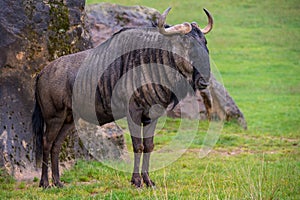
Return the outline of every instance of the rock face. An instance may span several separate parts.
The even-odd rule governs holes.
[[[189,96],[184,99],[172,110],[168,111],[167,115],[170,117],[177,118],[181,117],[185,118],[205,120],[215,120],[232,121],[236,121],[243,129],[247,130],[247,124],[242,112],[240,110],[232,98],[222,84],[218,82],[215,78],[213,74],[211,74],[210,86],[206,89],[201,91],[196,91],[196,96]],[[194,107],[193,101],[198,102],[198,111]]]
[[[160,15],[158,11],[154,9],[141,6],[131,6],[131,7],[114,4],[106,3],[100,3],[98,4],[86,5],[87,22],[92,40],[93,46],[97,46],[98,45],[109,38],[115,33],[124,27],[152,26],[152,25]]]
[[[129,7],[106,3],[99,3],[101,4],[87,5],[86,7],[87,17],[87,21],[90,31],[93,45],[96,46],[110,37],[116,32],[122,28],[127,27],[152,26],[160,14],[157,10],[150,8],[139,6],[135,6]],[[171,117],[180,117],[198,119],[211,119],[216,117],[223,120],[236,120],[244,129],[248,128],[245,120],[243,114],[237,106],[224,87],[212,76],[211,83],[209,88],[203,91],[197,91],[195,97],[189,96],[183,100],[172,110],[166,114]],[[196,111],[192,102],[196,100],[200,108]]]
[[[202,97],[204,104],[206,108],[207,115],[209,120],[215,120],[232,121],[236,121],[242,128],[246,130],[247,128],[247,123],[242,112],[240,110],[232,98],[222,84],[216,80],[216,78],[212,74],[210,82],[210,86],[206,89],[200,92],[200,96]]]
[[[88,149],[90,155],[95,159],[99,161],[114,160],[124,160],[122,161],[128,160],[127,148],[124,139],[123,130],[118,126],[114,123],[109,123],[102,126],[99,126],[88,123],[81,119],[77,123],[77,131],[80,136],[81,141],[85,148]]]
[[[84,22],[85,18],[84,12],[85,0],[38,0],[34,1],[28,0],[20,0],[12,1],[0,0],[0,5],[1,9],[0,16],[0,107],[0,168],[4,167],[8,173],[14,176],[18,179],[31,178],[35,176],[39,177],[39,173],[35,173],[35,166],[33,138],[31,127],[31,118],[34,102],[34,87],[35,74],[39,72],[43,67],[51,61],[61,56],[84,50],[91,47],[90,37],[88,32],[86,31]],[[75,134],[71,134],[67,139],[63,146],[63,150],[61,154],[61,160],[66,161],[74,159],[75,157],[88,156],[89,154],[80,141],[79,137]]]

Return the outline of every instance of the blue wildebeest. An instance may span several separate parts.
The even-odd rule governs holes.
[[[159,111],[157,115],[150,115],[150,110],[155,104],[165,109],[170,105],[176,105],[178,101],[185,97],[189,91],[181,86],[181,82],[188,82],[193,90],[198,89],[205,89],[208,85],[210,77],[210,68],[208,51],[204,34],[208,33],[212,28],[213,20],[208,11],[204,9],[208,19],[208,24],[203,30],[195,23],[185,23],[172,26],[165,25],[166,17],[170,9],[169,7],[160,17],[157,24],[153,27],[135,28],[129,28],[121,30],[101,45],[89,50],[59,58],[48,65],[37,75],[35,93],[36,102],[32,118],[33,129],[36,139],[36,160],[38,167],[42,162],[42,171],[40,186],[45,188],[49,187],[48,172],[49,157],[51,154],[51,163],[53,184],[58,187],[64,186],[60,181],[58,160],[61,147],[64,140],[70,130],[74,128],[74,115],[78,116],[84,120],[102,125],[120,118],[127,117],[128,124],[132,140],[134,155],[134,167],[131,182],[134,186],[139,187],[144,183],[148,186],[154,186],[154,182],[149,179],[149,164],[150,154],[154,149],[153,139],[156,123],[161,114]],[[143,65],[148,67],[141,69],[139,76],[130,75],[122,79],[127,73]],[[143,79],[149,81],[134,88],[135,79]],[[74,110],[74,99],[75,95],[79,96],[79,105]],[[163,66],[167,66],[179,74],[167,73]],[[95,111],[95,118],[91,117],[87,110]],[[115,93],[114,88],[122,78],[119,88]],[[140,173],[140,159],[143,154],[142,168]],[[111,55],[116,55],[112,60],[106,61]],[[91,84],[90,80],[95,80],[95,85]],[[163,86],[158,80],[168,84]],[[84,93],[88,91],[95,91],[88,94]],[[85,73],[79,73],[82,68]],[[117,51],[123,52],[118,56]],[[130,49],[125,51],[119,51],[123,49]],[[44,133],[45,124],[46,128]]]

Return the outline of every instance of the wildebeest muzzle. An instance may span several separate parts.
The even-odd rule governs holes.
[[[193,86],[194,90],[199,89],[197,90],[202,90],[206,89],[209,85],[209,78],[208,76],[206,81],[205,79],[199,72],[196,68],[194,68],[193,75]]]

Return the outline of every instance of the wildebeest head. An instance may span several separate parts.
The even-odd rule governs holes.
[[[213,24],[213,19],[210,13],[205,9],[204,10],[208,18],[208,23],[205,28],[201,29],[196,22],[179,24],[169,27],[165,25],[166,17],[169,12],[171,8],[167,8],[161,16],[158,21],[158,28],[160,33],[167,36],[180,35],[181,39],[175,41],[173,45],[175,49],[175,52],[179,53],[183,60],[182,62],[184,69],[192,74],[192,83],[194,89],[204,89],[208,86],[210,77],[210,71],[209,52],[207,47],[207,43],[206,39],[204,35],[208,33],[212,30]]]

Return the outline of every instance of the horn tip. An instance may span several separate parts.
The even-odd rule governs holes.
[[[166,17],[169,12],[171,9],[171,7],[169,7],[163,12],[162,16]]]
[[[205,8],[203,8],[203,9],[205,13],[209,13],[209,11]]]
[[[173,7],[168,7],[165,12],[169,12],[172,8]]]

